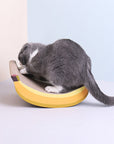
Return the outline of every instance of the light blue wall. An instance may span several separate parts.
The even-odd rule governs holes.
[[[91,58],[92,62],[92,72],[93,72],[96,79],[99,80],[114,81],[114,1],[112,0],[58,0],[28,0],[28,40],[34,42],[39,42],[47,44],[61,38],[69,38],[79,43],[86,51]]]

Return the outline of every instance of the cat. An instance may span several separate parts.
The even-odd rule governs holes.
[[[29,74],[33,75],[34,78],[38,80],[41,76],[51,84],[51,85],[46,86],[45,89],[47,92],[58,93],[62,93],[67,92],[73,90],[82,86],[85,86],[90,92],[94,98],[103,103],[109,105],[113,105],[114,103],[114,98],[106,95],[101,91],[97,84],[91,71],[91,61],[89,57],[86,53],[81,47],[80,45],[73,41],[69,39],[60,39],[51,44],[47,45],[45,45],[38,43],[27,43],[24,45],[19,53],[18,58],[21,64],[25,67],[19,71],[23,74]]]

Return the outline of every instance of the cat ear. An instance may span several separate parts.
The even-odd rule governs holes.
[[[22,48],[21,51],[25,50],[32,47],[32,43],[25,43]]]
[[[27,61],[28,62],[30,50],[32,46],[32,43],[28,43],[24,44],[20,51],[18,55],[18,60],[24,65],[26,65]]]

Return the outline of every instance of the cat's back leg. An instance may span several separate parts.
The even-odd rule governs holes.
[[[65,89],[61,86],[53,85],[55,86],[47,86],[45,87],[45,91],[49,92],[50,93],[60,93]]]

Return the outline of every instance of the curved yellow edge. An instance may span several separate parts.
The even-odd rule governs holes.
[[[46,107],[55,108],[62,107],[66,107],[73,106],[80,103],[81,102],[85,99],[88,93],[88,91],[84,86],[71,92],[66,93],[62,94],[45,93],[38,91],[32,88],[31,88],[20,81],[14,81],[15,88],[19,96],[24,100],[29,103],[37,106]]]

